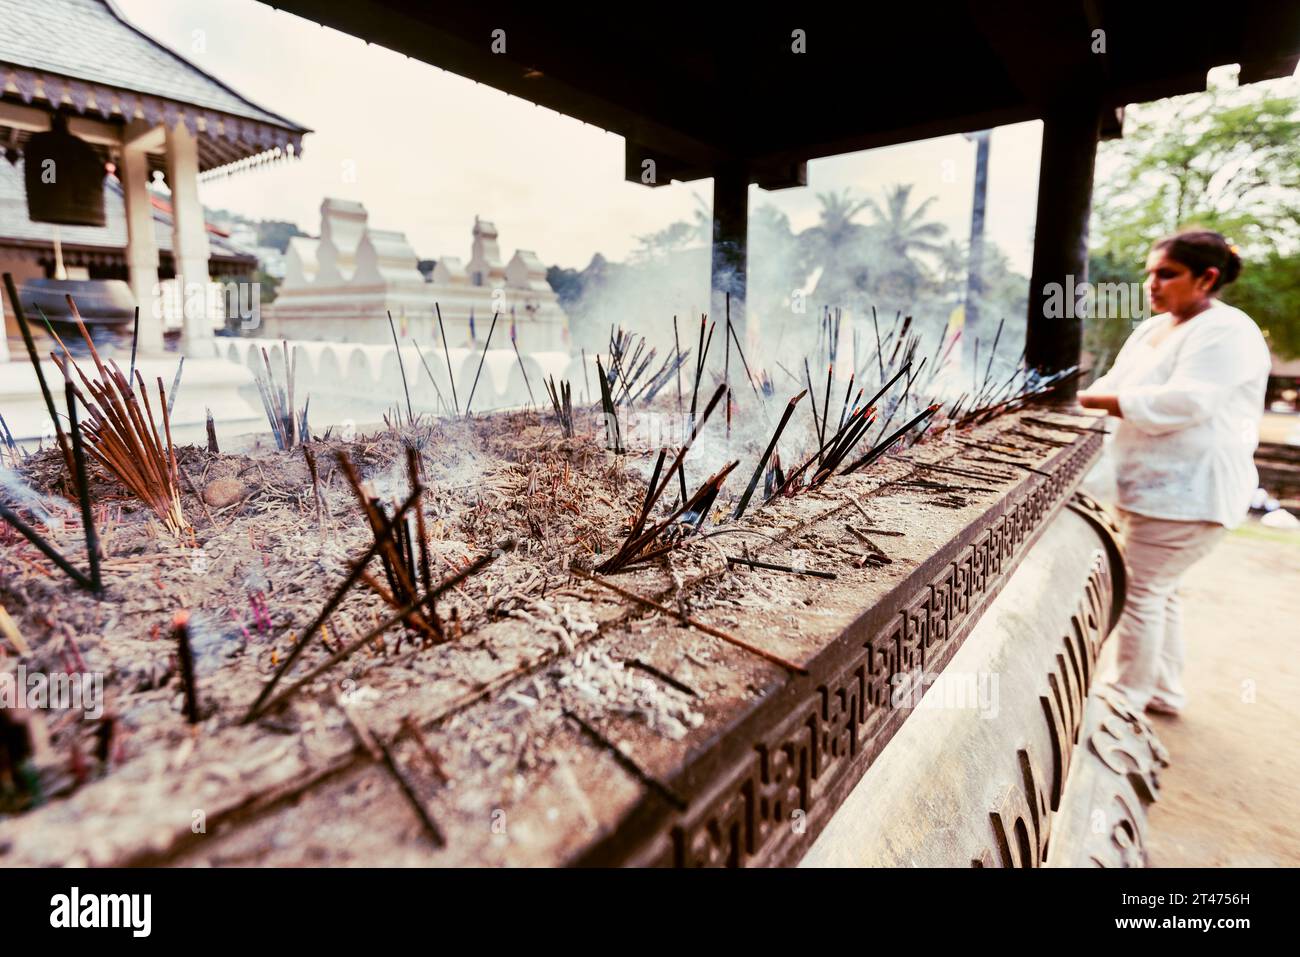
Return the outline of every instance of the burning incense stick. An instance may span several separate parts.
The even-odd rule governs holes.
[[[423,589],[427,593],[432,586],[432,576],[426,524],[422,504],[417,497],[415,508],[418,540],[420,577]],[[407,447],[408,480],[412,490],[419,489],[423,492],[423,487],[420,481],[420,464],[419,455],[414,448]],[[412,557],[411,564],[415,562]],[[411,576],[414,577],[414,569]]]
[[[444,348],[449,377],[450,384],[453,395],[453,402],[455,414],[460,415],[458,399],[456,395],[456,390],[449,350],[439,304],[435,301],[435,311],[437,315],[439,328]]]
[[[465,415],[469,417],[471,409],[472,402],[485,360],[489,349],[492,336],[499,315],[499,311],[494,313],[489,332],[471,390],[465,409]]]
[[[592,402],[590,394],[588,362],[584,348],[581,349],[582,359],[582,365],[584,376],[584,387],[585,403],[589,406]]]

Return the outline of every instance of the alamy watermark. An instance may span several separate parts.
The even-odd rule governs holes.
[[[249,331],[260,327],[260,283],[232,281],[222,282],[205,280],[200,282],[186,281],[182,275],[172,280],[166,280],[155,285],[153,290],[152,305],[153,317],[164,320],[179,320],[185,317],[204,317],[215,325],[238,321],[240,330]]]
[[[58,673],[28,672],[24,665],[19,665],[15,672],[0,673],[0,709],[32,709],[83,710],[86,720],[98,720],[103,715],[103,673]]]
[[[995,719],[999,712],[999,677],[997,672],[970,672],[950,671],[930,673],[918,669],[896,673],[891,677],[891,704],[893,708],[936,708],[976,710],[984,721]]]
[[[1077,281],[1073,274],[1067,274],[1064,283],[1051,282],[1044,286],[1044,317],[1050,319],[1070,318],[1089,319],[1105,319],[1116,318],[1132,320],[1150,318],[1149,303],[1140,282],[1122,283]]]

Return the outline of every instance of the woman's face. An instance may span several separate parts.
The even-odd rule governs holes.
[[[1171,313],[1181,316],[1195,313],[1209,296],[1211,288],[1218,277],[1218,270],[1212,267],[1199,276],[1194,276],[1189,267],[1168,257],[1165,249],[1153,249],[1147,258],[1145,287],[1154,313]]]

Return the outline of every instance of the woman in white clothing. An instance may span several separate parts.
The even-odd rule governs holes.
[[[1110,683],[1125,693],[1136,709],[1176,715],[1186,701],[1181,679],[1183,656],[1178,586],[1181,575],[1245,518],[1258,478],[1253,462],[1270,363],[1269,350],[1256,324],[1244,312],[1216,300],[1215,293],[1237,277],[1242,264],[1236,250],[1218,232],[1185,231],[1156,243],[1148,258],[1146,287],[1154,315],[1139,325],[1123,346],[1111,370],[1079,395],[1082,406],[1103,410],[1119,420],[1109,446],[1117,476],[1119,508],[1129,570],[1128,597],[1118,629],[1117,671]]]

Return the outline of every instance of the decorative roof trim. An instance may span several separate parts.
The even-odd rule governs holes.
[[[55,108],[70,106],[81,115],[96,113],[106,121],[118,116],[128,122],[138,117],[153,125],[164,123],[170,126],[182,121],[192,134],[212,140],[225,140],[223,153],[238,153],[237,159],[201,170],[203,181],[251,167],[302,155],[302,140],[305,130],[278,126],[148,94],[71,79],[53,73],[0,63],[0,91],[17,95],[28,106],[35,99],[43,99]]]

